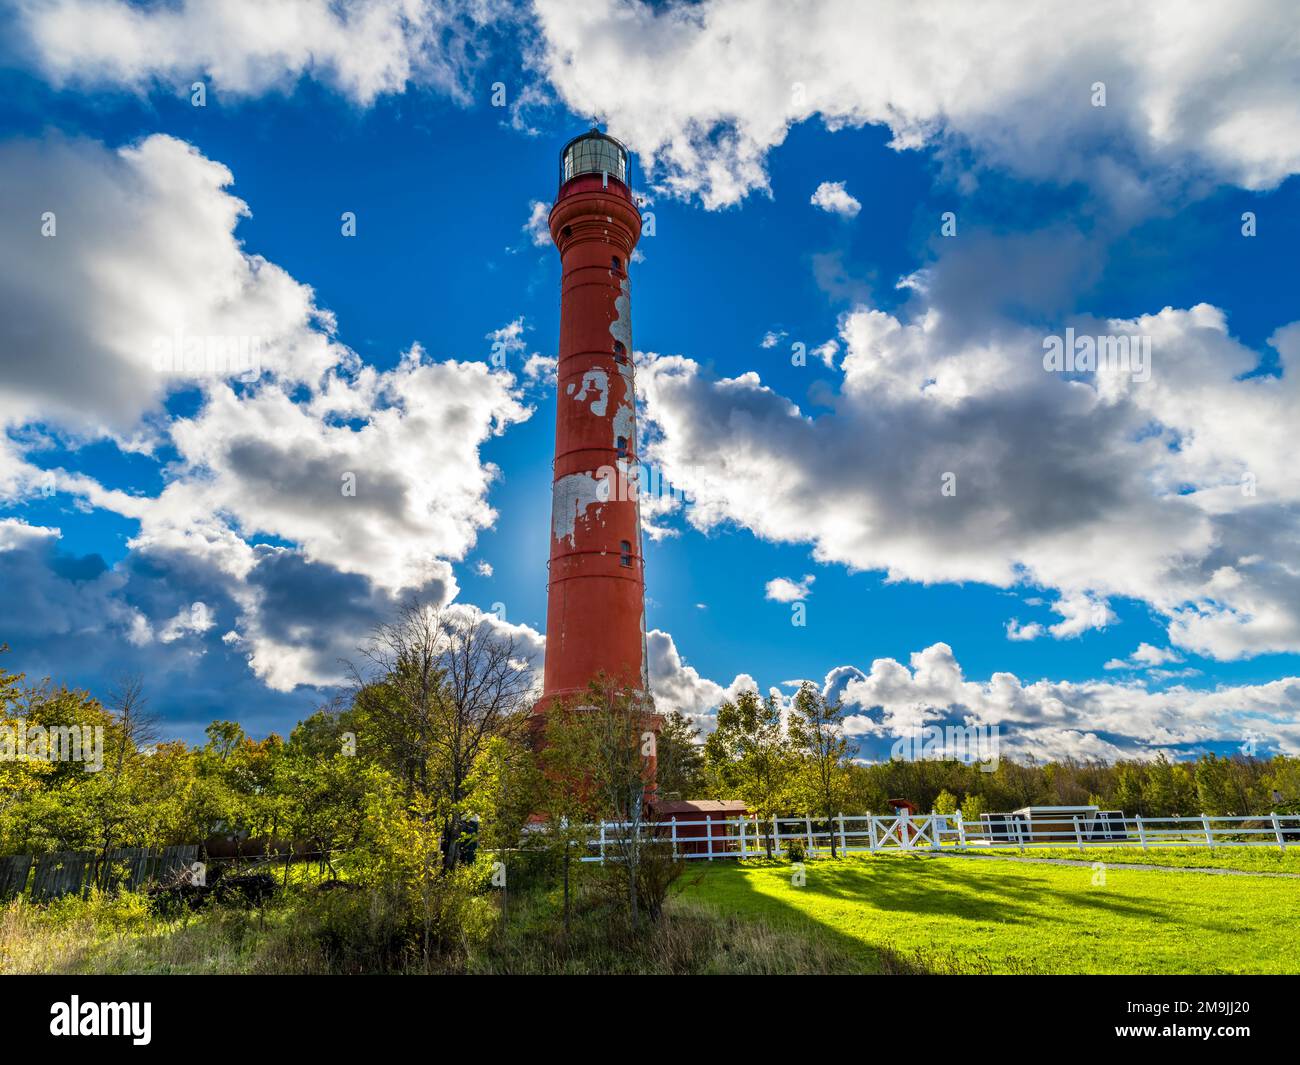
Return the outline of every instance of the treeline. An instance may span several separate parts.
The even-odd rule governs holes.
[[[827,705],[814,690],[805,688],[796,695],[789,725],[783,728],[779,702],[747,692],[720,707],[715,731],[670,769],[665,784],[684,793],[745,800],[761,818],[791,814],[888,813],[890,799],[908,799],[922,812],[953,813],[960,808],[966,820],[977,820],[982,813],[1008,811],[1031,805],[1093,805],[1151,817],[1188,816],[1249,816],[1258,814],[1300,812],[1300,759],[1279,755],[1269,758],[1205,755],[1193,762],[1172,762],[1163,756],[1151,761],[1089,762],[1067,761],[1028,765],[1004,758],[983,766],[952,760],[897,760],[867,765],[851,763],[844,748],[839,708]]]
[[[520,741],[529,676],[514,645],[463,615],[412,608],[371,634],[362,651],[349,697],[312,714],[287,736],[249,737],[235,721],[212,722],[201,745],[157,741],[158,723],[148,716],[141,684],[131,680],[103,699],[47,682],[31,685],[20,673],[0,672],[0,729],[28,744],[71,731],[102,735],[102,763],[21,756],[0,760],[0,853],[90,850],[102,859],[122,848],[241,840],[244,853],[272,855],[291,843],[320,862],[330,883],[350,890],[329,894],[320,934],[329,947],[358,938],[366,968],[404,969],[413,956],[429,964],[486,935],[497,915],[484,865],[464,860],[465,846],[519,838],[532,801],[524,787],[512,788],[511,779],[530,780],[527,744]]]
[[[351,697],[308,716],[289,735],[252,739],[233,721],[212,722],[203,745],[156,741],[157,724],[148,714],[141,684],[128,680],[104,699],[0,670],[0,726],[9,736],[74,727],[103,730],[102,768],[90,773],[84,761],[25,758],[0,750],[0,853],[176,845],[217,837],[308,845],[329,866],[338,852],[377,852],[419,827],[451,870],[468,836],[502,841],[525,829],[530,815],[556,808],[561,816],[618,816],[631,799],[588,795],[576,804],[537,763],[527,715],[528,677],[511,644],[479,624],[412,611],[371,639]],[[705,739],[679,713],[665,716],[656,741],[660,797],[743,799],[758,816],[888,812],[890,799],[906,798],[922,811],[963,812],[966,818],[1033,805],[1094,805],[1146,816],[1243,816],[1300,810],[1300,760],[1279,755],[1269,758],[1203,756],[1195,761],[1058,762],[1028,766],[1004,758],[991,767],[952,761],[898,761],[862,765],[851,762],[838,709],[808,686],[797,693],[787,722],[776,700],[747,693],[719,708],[716,729]]]
[[[222,836],[268,852],[292,842],[316,855],[329,873],[409,885],[417,894],[461,868],[467,847],[518,857],[523,850],[553,850],[565,878],[580,838],[559,826],[650,817],[640,801],[645,758],[657,754],[659,795],[664,798],[741,798],[761,818],[789,814],[886,813],[891,799],[906,798],[922,811],[961,812],[968,818],[1029,805],[1094,805],[1147,816],[1244,815],[1300,811],[1300,759],[1205,756],[1194,762],[1053,763],[1027,766],[1004,758],[993,767],[950,761],[852,762],[841,709],[806,684],[784,714],[777,700],[746,693],[720,707],[715,730],[703,739],[679,713],[664,716],[655,737],[631,693],[597,685],[582,701],[588,710],[549,714],[543,733],[529,712],[531,674],[510,639],[470,615],[412,607],[367,638],[347,697],[314,713],[284,737],[250,738],[235,721],[213,722],[202,745],[159,741],[141,683],[129,680],[103,698],[0,670],[0,728],[7,741],[74,728],[103,731],[94,773],[85,762],[24,758],[14,749],[0,752],[0,853],[92,850],[105,856],[116,848],[194,843]],[[634,912],[655,907],[660,884],[621,885]]]
[[[285,737],[250,738],[235,721],[212,722],[202,745],[158,741],[140,683],[127,681],[101,701],[86,693],[0,670],[0,729],[103,729],[102,769],[88,773],[85,762],[20,758],[13,751],[0,760],[0,853],[176,845],[217,837],[307,845],[330,867],[337,852],[378,851],[419,826],[439,851],[439,864],[455,869],[464,840],[523,832],[530,815],[554,807],[564,816],[616,816],[627,802],[589,797],[573,808],[536,763],[527,716],[528,678],[509,641],[449,616],[426,620],[416,612],[381,630],[365,650],[370,672],[360,671],[351,697],[312,714]],[[922,811],[962,812],[967,819],[1030,805],[1094,805],[1145,816],[1240,816],[1300,811],[1300,760],[1279,755],[1269,758],[1203,756],[1195,761],[1058,762],[1028,766],[1003,758],[993,767],[950,761],[851,762],[838,709],[805,687],[786,723],[775,700],[747,693],[719,708],[716,730],[703,739],[679,713],[665,716],[656,740],[660,797],[743,799],[759,817],[888,811],[890,799],[906,798]]]
[[[1196,762],[1022,765],[1003,759],[991,772],[955,761],[898,761],[866,766],[853,763],[840,706],[805,684],[787,707],[748,693],[720,707],[715,731],[704,738],[678,713],[651,720],[636,694],[599,679],[574,704],[552,708],[542,720],[530,715],[532,672],[508,635],[466,612],[409,607],[366,639],[347,696],[311,714],[288,735],[253,739],[235,721],[213,721],[201,745],[161,741],[139,680],[126,680],[103,698],[0,669],[0,854],[93,850],[108,871],[119,848],[221,842],[245,855],[294,853],[320,863],[314,880],[292,877],[286,860],[276,903],[329,971],[459,971],[478,948],[507,941],[511,900],[523,892],[523,941],[544,943],[547,958],[565,958],[576,941],[634,950],[657,920],[682,865],[665,839],[637,830],[654,816],[643,799],[649,759],[656,758],[660,797],[742,799],[758,817],[809,813],[820,822],[844,813],[887,812],[891,798],[969,817],[1031,805],[1095,804],[1151,816],[1184,814],[1241,815],[1300,810],[1300,760],[1205,757]],[[607,834],[604,864],[581,866],[592,821],[633,825]]]
[[[320,863],[330,886],[345,889],[310,898],[303,904],[319,915],[321,940],[332,945],[359,937],[367,969],[406,969],[412,956],[429,965],[481,942],[506,914],[510,892],[521,886],[564,885],[564,927],[571,920],[570,886],[591,820],[639,821],[650,816],[643,799],[647,760],[654,752],[654,727],[633,692],[595,683],[577,707],[558,707],[540,724],[531,714],[532,671],[511,638],[468,612],[411,606],[370,634],[353,665],[349,694],[301,721],[287,737],[251,738],[236,721],[213,721],[201,745],[159,741],[160,725],[148,712],[143,684],[130,678],[105,697],[0,671],[0,854],[93,851],[105,870],[120,848],[207,843],[251,857],[305,852]],[[603,909],[635,931],[660,911],[677,863],[635,836],[612,842],[622,858],[584,877],[584,891],[596,885]]]

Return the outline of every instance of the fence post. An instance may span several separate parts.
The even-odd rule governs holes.
[[[868,837],[869,843],[869,852],[874,854],[876,850],[875,816],[869,811],[867,815],[869,833]]]
[[[600,856],[599,860],[601,865],[605,864],[605,852],[606,826],[603,820],[600,823]]]
[[[737,824],[739,833],[741,853],[742,859],[748,858],[745,834],[745,818],[737,818]]]
[[[1285,840],[1280,826],[1280,822],[1277,814],[1274,810],[1271,814],[1272,824],[1280,851],[1284,852],[1286,849]]]
[[[1206,838],[1207,846],[1212,851],[1215,847],[1213,835],[1209,819],[1207,815],[1202,814],[1201,818]]]
[[[672,851],[674,859],[678,859],[678,845],[677,822],[677,817],[674,815],[671,822]]]
[[[774,814],[771,819],[772,827],[772,847],[774,856],[779,858],[780,852],[779,826],[777,817]]]
[[[808,856],[812,857],[815,852],[810,816],[806,811],[805,818],[806,837],[808,849]]]
[[[841,810],[838,817],[840,844],[840,850],[842,856],[847,854],[847,846],[844,822],[844,816]]]
[[[1142,850],[1147,850],[1147,844],[1141,816],[1139,813],[1135,818],[1136,823]]]
[[[939,849],[939,815],[932,807],[931,820],[931,849],[935,850]]]
[[[1080,829],[1079,820],[1077,815],[1073,815],[1072,818],[1076,841],[1079,851],[1083,851],[1084,849],[1082,837]]]
[[[966,850],[966,840],[964,820],[961,810],[959,808],[954,815],[958,836],[958,850]]]
[[[707,841],[707,857],[709,861],[713,861],[713,831],[712,827],[713,823],[712,818],[706,813],[705,818]]]

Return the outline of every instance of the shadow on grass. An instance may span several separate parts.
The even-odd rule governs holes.
[[[1041,904],[1050,897],[1060,898],[1064,895],[1048,874],[1018,872],[1013,880],[1002,881],[991,877],[974,883],[967,870],[948,864],[947,859],[918,855],[901,855],[878,859],[849,858],[841,862],[817,863],[815,876],[809,876],[806,888],[812,894],[851,902],[860,900],[868,893],[873,909],[926,915],[941,914],[964,919],[1005,923],[1052,920],[1068,924]],[[1070,893],[1069,904],[1073,907],[1089,907],[1138,918],[1164,920],[1167,912],[1156,907],[1111,897]]]
[[[1062,939],[1118,941],[1164,930],[1224,932],[1222,913],[1213,919],[1194,904],[1173,899],[1136,899],[1102,891],[1092,892],[1062,882],[1060,876],[1017,865],[1015,871],[988,869],[973,878],[971,868],[943,858],[919,855],[894,856],[805,862],[806,882],[794,894],[769,877],[790,877],[790,863],[763,861],[728,870],[719,865],[687,874],[683,891],[733,912],[749,913],[785,925],[801,925],[833,938],[839,948],[861,959],[866,972],[1015,972],[1062,971],[1055,954]],[[1016,928],[1025,928],[1022,944],[1032,950],[1037,942],[1039,955],[1026,959],[998,944],[992,955],[983,954],[975,943],[999,925],[1007,929],[1006,936],[1017,937]],[[929,946],[899,949],[888,929],[913,942],[934,918],[943,918],[944,929],[937,928]],[[953,935],[953,921],[970,924],[971,947],[944,944]],[[873,915],[892,914],[894,918],[872,929]],[[901,933],[897,929],[899,916],[915,924]],[[1086,955],[1064,968],[1089,967]],[[860,938],[844,930],[844,924],[863,929]]]
[[[784,934],[812,936],[836,954],[850,960],[853,971],[863,974],[904,975],[1011,972],[1026,973],[1034,971],[1019,962],[999,962],[977,953],[900,946],[888,938],[868,941],[845,933],[828,921],[818,920],[816,915],[777,896],[758,890],[755,878],[744,874],[770,869],[788,877],[793,867],[786,860],[761,860],[738,863],[701,864],[690,869],[676,888],[677,895],[714,908],[732,918],[740,916],[760,920]],[[860,900],[864,894],[872,894],[872,906],[881,909],[879,891],[891,891],[895,878],[874,876],[863,882],[861,864],[850,858],[851,865],[827,861],[804,863],[809,877],[805,889],[813,895],[849,902]],[[908,886],[911,902],[894,898],[889,908],[919,911],[925,894],[915,883]],[[931,908],[937,898],[932,885],[927,900]]]

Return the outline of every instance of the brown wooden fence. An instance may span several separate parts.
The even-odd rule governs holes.
[[[85,894],[95,885],[136,889],[154,881],[171,879],[198,860],[199,847],[195,844],[161,848],[128,848],[111,851],[106,861],[100,861],[92,851],[63,851],[37,855],[15,855],[0,857],[0,901],[27,893],[33,902],[45,902],[73,893]]]

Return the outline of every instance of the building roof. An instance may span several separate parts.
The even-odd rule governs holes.
[[[1092,805],[1063,806],[1029,806],[1016,809],[1013,813],[1031,816],[1038,814],[1059,814],[1094,813],[1099,811],[1099,807]]]
[[[684,813],[707,813],[711,812],[740,813],[747,812],[746,802],[739,800],[674,800],[661,802],[657,801],[652,804],[657,815],[674,815]]]

